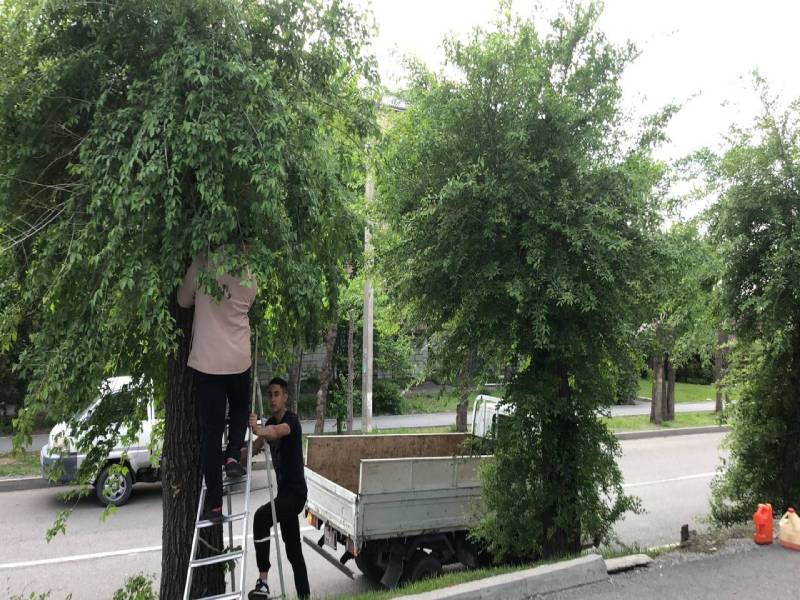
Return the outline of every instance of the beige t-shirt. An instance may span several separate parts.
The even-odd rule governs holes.
[[[219,285],[226,286],[227,292],[219,302],[198,288],[198,270],[206,268],[207,260],[203,257],[198,257],[191,264],[177,293],[178,304],[186,309],[194,305],[194,316],[191,351],[187,364],[193,369],[209,374],[239,374],[250,368],[251,362],[250,330],[248,312],[255,298],[257,289],[255,281],[249,273],[242,277],[225,274],[216,278]]]

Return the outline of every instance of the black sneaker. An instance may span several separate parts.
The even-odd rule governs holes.
[[[246,470],[242,467],[240,463],[234,459],[228,459],[224,466],[225,473],[227,478],[232,479],[236,479],[244,477],[246,474]]]
[[[253,590],[249,592],[248,596],[249,600],[261,600],[268,599],[270,595],[270,591],[267,582],[259,578]]]
[[[214,524],[219,524],[223,522],[223,515],[222,508],[221,507],[214,509],[205,509],[200,517],[200,521],[208,521]]]

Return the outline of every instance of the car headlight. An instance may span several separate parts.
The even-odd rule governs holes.
[[[65,455],[70,453],[72,445],[70,438],[65,436],[56,436],[50,445],[52,455],[53,454],[58,454]]]

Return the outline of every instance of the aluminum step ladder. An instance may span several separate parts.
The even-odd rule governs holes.
[[[219,554],[202,558],[196,558],[200,530],[215,525],[209,521],[201,519],[207,491],[205,481],[203,481],[198,506],[183,600],[192,600],[190,594],[194,569],[216,564],[231,562],[230,575],[230,587],[231,591],[211,596],[205,596],[194,600],[244,600],[247,596],[244,589],[245,583],[246,563],[248,552],[248,534],[250,518],[250,500],[251,490],[253,460],[252,456],[253,436],[251,431],[248,437],[248,445],[246,475],[242,478],[223,480],[223,494],[226,498],[227,514],[224,514],[222,524],[227,525],[228,539],[228,548]],[[286,597],[278,524],[276,517],[274,483],[271,475],[273,468],[271,453],[267,444],[264,452],[265,456],[268,494],[272,514],[273,532],[266,538],[258,541],[274,540],[280,586],[280,594],[271,594],[269,598],[282,599]],[[255,412],[256,398],[258,399],[259,414],[263,414],[263,400],[257,376],[257,334],[256,337],[256,351],[252,368],[252,390],[250,412]],[[244,493],[244,511],[240,513],[232,513],[232,496]],[[234,547],[233,525],[236,521],[242,523],[241,548]],[[236,577],[236,562],[240,565],[239,578]],[[242,483],[246,484],[244,490],[234,488]],[[227,441],[227,425],[224,437]]]

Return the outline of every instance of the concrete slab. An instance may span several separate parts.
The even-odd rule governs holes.
[[[605,560],[607,571],[610,574],[616,573],[632,569],[646,566],[653,562],[652,558],[646,554],[636,554],[609,559]]]
[[[400,597],[404,600],[486,600],[502,598],[504,600],[524,600],[542,594],[551,593],[591,584],[607,581],[608,577],[604,560],[598,555],[588,555],[579,558],[470,582],[428,592]]]

